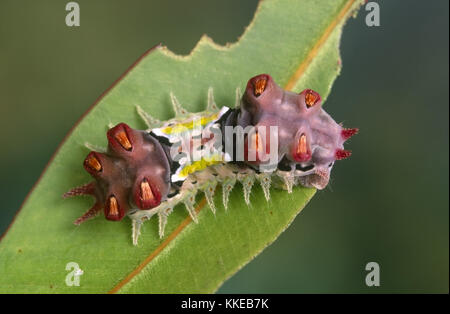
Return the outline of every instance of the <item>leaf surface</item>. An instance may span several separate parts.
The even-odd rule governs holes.
[[[82,162],[88,151],[83,145],[86,141],[99,146],[106,146],[107,124],[125,122],[136,129],[146,127],[136,114],[135,105],[139,105],[146,111],[161,120],[173,117],[169,95],[172,91],[189,111],[201,111],[206,107],[208,87],[213,87],[216,103],[220,106],[234,104],[235,90],[238,86],[243,90],[248,79],[256,74],[269,73],[280,86],[296,91],[311,87],[326,98],[340,69],[339,42],[344,22],[359,6],[360,2],[351,0],[320,1],[306,0],[265,0],[260,2],[253,21],[238,42],[225,47],[217,46],[208,37],[203,37],[189,56],[176,56],[165,47],[157,46],[142,57],[96,104],[66,138],[0,243],[0,292],[37,293],[104,293],[108,292],[131,293],[212,293],[229,277],[251,260],[284,231],[314,194],[316,190],[296,187],[291,195],[285,191],[272,189],[270,203],[265,201],[261,188],[255,185],[251,198],[251,207],[244,204],[242,186],[237,185],[230,196],[229,209],[226,213],[221,205],[221,190],[216,191],[217,214],[213,215],[202,198],[198,197],[199,224],[192,223],[182,205],[177,206],[169,218],[164,239],[159,239],[157,218],[145,223],[137,248],[131,244],[131,225],[128,217],[118,224],[99,217],[76,227],[71,223],[93,204],[93,200],[88,198],[62,199],[61,195],[71,188],[90,181],[90,176],[82,169]],[[75,261],[83,271],[79,286],[66,286],[66,264]]]

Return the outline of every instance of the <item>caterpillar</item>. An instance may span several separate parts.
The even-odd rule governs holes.
[[[191,113],[184,109],[174,95],[170,95],[175,114],[174,118],[164,122],[153,117],[137,106],[137,111],[147,125],[147,130],[136,130],[121,122],[107,131],[108,148],[106,153],[91,151],[84,160],[84,168],[94,178],[93,182],[72,189],[62,196],[91,195],[96,199],[95,204],[73,223],[77,225],[98,215],[103,209],[106,219],[119,222],[127,215],[132,221],[132,243],[137,245],[142,223],[156,214],[159,218],[159,236],[163,238],[168,216],[177,204],[183,203],[193,221],[198,222],[194,207],[196,193],[203,192],[211,210],[214,214],[216,209],[213,199],[217,184],[222,184],[222,203],[227,210],[229,194],[238,181],[242,184],[245,204],[249,205],[252,188],[256,180],[260,183],[266,200],[270,199],[270,187],[285,189],[290,194],[294,186],[299,185],[320,189],[327,187],[334,161],[345,159],[351,155],[351,151],[343,149],[344,142],[357,133],[358,128],[345,128],[333,120],[323,109],[321,96],[310,88],[298,93],[282,90],[269,74],[260,74],[250,79],[242,96],[239,89],[236,90],[236,102],[233,108],[224,106],[219,109],[215,102],[212,87],[208,91],[207,110],[197,113]]]

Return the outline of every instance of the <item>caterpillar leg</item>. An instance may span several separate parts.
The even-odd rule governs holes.
[[[146,125],[148,130],[155,128],[161,125],[161,121],[153,117],[146,112],[138,105],[136,105],[136,109],[139,115]]]
[[[226,211],[228,208],[229,195],[236,183],[236,174],[238,173],[238,169],[235,165],[231,164],[221,164],[212,166],[214,170],[217,175],[217,177],[222,186],[222,195],[223,205]]]
[[[176,117],[180,117],[185,116],[190,113],[188,112],[185,108],[184,109],[178,100],[173,93],[170,93],[170,96],[174,112],[176,116]]]
[[[214,168],[207,168],[202,171],[195,174],[195,176],[199,183],[198,184],[199,188],[203,191],[208,204],[211,210],[215,215],[216,209],[214,202],[214,196],[217,184],[217,179],[215,178],[219,175],[214,171]]]
[[[195,209],[195,195],[190,195],[183,202],[190,216],[195,223],[198,223],[198,220],[197,215]]]
[[[229,196],[232,190],[236,183],[236,179],[228,179],[222,182],[222,194],[223,204],[226,211],[228,208]]]
[[[216,212],[216,208],[214,202],[214,196],[217,183],[216,182],[212,182],[205,188],[204,192],[207,202],[210,208],[214,215]]]
[[[167,219],[169,215],[172,211],[173,209],[169,207],[162,211],[158,212],[159,224],[159,234],[160,238],[163,238],[164,236],[165,227],[167,223]]]
[[[258,174],[258,176],[257,177],[263,190],[265,198],[268,202],[270,199],[270,195],[271,179],[272,173],[266,172],[265,172]]]
[[[283,171],[277,170],[276,175],[281,178],[284,185],[284,188],[289,192],[287,193],[292,193],[292,190],[295,183],[295,176],[293,171]]]
[[[250,195],[254,184],[255,178],[256,176],[254,171],[250,168],[242,168],[239,173],[238,172],[237,178],[241,183],[243,187],[244,197],[245,203],[250,206]]]
[[[133,236],[133,244],[136,245],[140,234],[140,227],[143,222],[150,220],[153,216],[158,215],[158,225],[159,229],[158,231],[160,238],[164,237],[165,229],[168,220],[168,216],[172,213],[173,209],[177,204],[181,202],[183,197],[187,197],[187,195],[181,192],[173,197],[166,200],[156,207],[148,210],[138,210],[128,215],[132,221]]]
[[[141,233],[141,229],[143,221],[135,219],[133,219],[132,222],[132,241],[135,246],[138,244],[138,240]]]
[[[219,110],[215,102],[213,93],[213,89],[211,86],[208,90],[208,95],[207,108],[206,110],[210,112],[216,112]]]

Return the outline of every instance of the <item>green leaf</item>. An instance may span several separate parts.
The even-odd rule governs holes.
[[[238,185],[232,192],[228,212],[219,205],[216,217],[205,207],[205,201],[199,198],[199,224],[193,224],[182,206],[177,207],[169,217],[165,238],[159,239],[156,218],[144,224],[138,247],[132,246],[130,219],[125,219],[119,223],[109,222],[100,217],[76,227],[71,223],[93,204],[90,198],[61,199],[61,195],[71,188],[91,181],[81,164],[88,151],[83,145],[86,141],[99,146],[106,146],[105,132],[109,123],[125,122],[136,128],[145,128],[135,109],[136,104],[161,120],[172,117],[169,95],[172,91],[189,111],[200,111],[205,108],[208,87],[213,86],[218,105],[233,105],[236,86],[243,89],[248,78],[260,73],[270,73],[277,83],[289,89],[299,91],[306,87],[316,89],[326,98],[340,69],[338,46],[344,21],[359,7],[359,1],[339,0],[328,2],[308,0],[263,0],[259,5],[253,21],[239,41],[226,47],[217,46],[208,37],[203,37],[190,56],[176,56],[164,47],[158,46],[146,54],[88,113],[66,139],[56,154],[0,244],[0,292],[41,293],[89,293],[122,292],[126,293],[213,292],[228,278],[247,263],[278,237],[311,198],[315,190],[297,187],[292,194],[279,190],[272,190],[272,200],[267,203],[260,188],[255,187],[251,197],[252,204],[249,208],[244,204],[242,188]],[[66,265],[75,261],[83,271],[79,286],[66,286]],[[216,194],[216,205],[221,203],[219,190]]]

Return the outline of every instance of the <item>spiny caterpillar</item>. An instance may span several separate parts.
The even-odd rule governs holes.
[[[84,167],[96,181],[73,189],[66,193],[64,197],[79,195],[93,195],[96,201],[92,208],[74,222],[76,226],[97,215],[103,208],[106,220],[121,221],[126,214],[131,218],[133,226],[132,239],[135,246],[139,237],[141,224],[157,213],[159,219],[159,236],[163,237],[168,215],[177,204],[183,202],[193,221],[198,222],[194,207],[196,193],[203,192],[211,210],[215,213],[216,209],[213,199],[217,184],[222,184],[224,209],[227,208],[229,193],[238,181],[243,185],[244,201],[249,204],[251,191],[255,180],[261,184],[266,200],[270,200],[270,187],[274,186],[292,192],[293,186],[298,185],[323,189],[328,183],[334,162],[349,157],[352,153],[343,147],[344,142],[359,131],[355,128],[344,128],[333,120],[322,108],[322,99],[318,93],[308,88],[298,94],[284,90],[275,83],[269,74],[261,74],[250,79],[242,98],[237,88],[235,108],[223,107],[219,110],[215,103],[211,87],[208,92],[208,103],[206,111],[193,114],[184,109],[171,93],[171,99],[176,117],[166,122],[155,119],[138,107],[138,112],[148,126],[148,130],[134,130],[123,122],[107,131],[108,149],[105,153],[91,151],[84,160]]]

